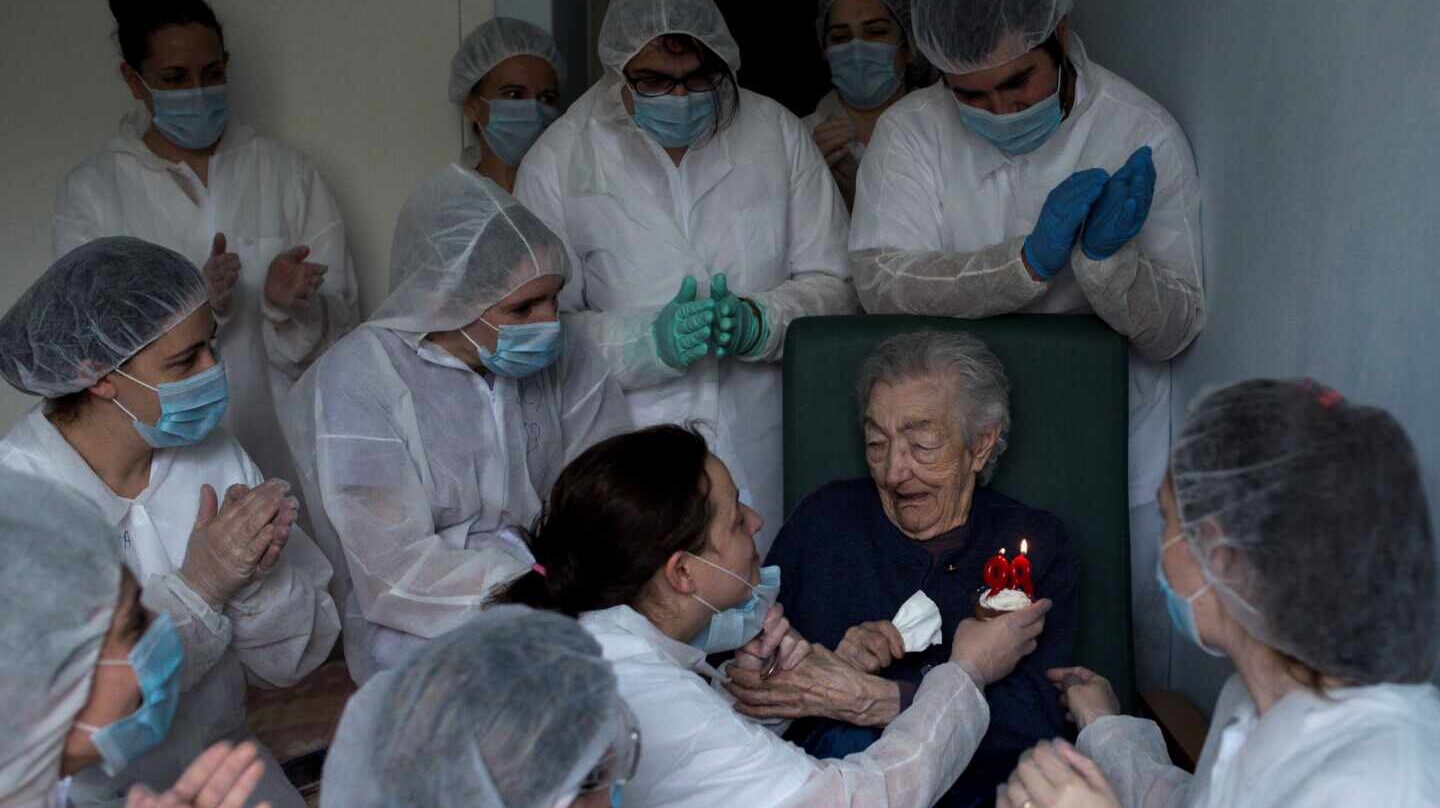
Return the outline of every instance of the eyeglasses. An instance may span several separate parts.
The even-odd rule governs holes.
[[[676,86],[683,84],[689,92],[706,92],[714,90],[726,79],[726,73],[715,71],[708,72],[703,70],[691,73],[679,78],[662,74],[650,73],[637,77],[626,74],[625,79],[634,92],[644,97],[656,97],[670,94]]]
[[[606,753],[580,784],[579,793],[583,795],[604,790],[613,792],[633,779],[638,768],[641,746],[640,732],[629,709],[622,704],[615,738]]]

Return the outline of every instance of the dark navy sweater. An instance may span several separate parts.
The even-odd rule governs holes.
[[[807,639],[835,649],[849,627],[868,621],[887,620],[918,590],[923,590],[941,609],[944,642],[925,651],[909,654],[878,675],[916,686],[931,667],[949,661],[952,636],[960,621],[972,615],[985,561],[1004,546],[1010,559],[1018,556],[1021,538],[1028,538],[1036,597],[1055,601],[1036,651],[1024,659],[1011,675],[985,689],[991,713],[989,729],[968,769],[937,806],[991,805],[996,786],[1009,777],[1019,755],[1040,740],[1062,735],[1067,728],[1055,688],[1044,678],[1046,669],[1070,665],[1078,616],[1078,572],[1076,558],[1061,520],[1049,512],[1031,508],[985,487],[976,490],[965,529],[968,539],[936,560],[923,544],[905,536],[885,515],[873,480],[868,478],[830,483],[805,498],[781,530],[765,562],[782,568],[780,601],[791,624]],[[839,757],[866,748],[881,732],[823,718],[796,721],[787,736],[818,757]]]

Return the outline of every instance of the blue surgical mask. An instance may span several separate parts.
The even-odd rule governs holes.
[[[229,110],[226,84],[204,86],[178,90],[155,90],[142,80],[151,95],[154,111],[152,120],[157,130],[175,145],[188,149],[199,150],[209,148],[219,140],[226,126]]]
[[[977,108],[956,100],[962,121],[969,130],[1008,155],[1018,155],[1032,152],[1044,144],[1063,122],[1063,112],[1060,97],[1060,88],[1064,85],[1062,72],[1062,80],[1058,82],[1055,93],[1024,110],[1015,113],[999,115]]]
[[[100,754],[105,772],[114,777],[136,760],[160,744],[169,732],[180,696],[180,676],[184,658],[183,646],[170,616],[162,613],[151,624],[125,660],[100,660],[97,664],[101,666],[113,665],[128,666],[133,669],[142,693],[142,706],[135,712],[102,728],[78,722],[76,727],[91,733],[92,743]]]
[[[528,377],[550,366],[559,356],[563,340],[562,326],[559,321],[512,325],[493,326],[482,318],[480,322],[496,331],[498,335],[496,351],[492,352],[482,347],[461,328],[460,333],[475,349],[482,363],[496,375],[519,379]]]
[[[1207,645],[1200,636],[1193,603],[1212,587],[1208,582],[1190,596],[1184,598],[1175,592],[1168,582],[1164,573],[1162,560],[1164,551],[1172,544],[1182,539],[1175,538],[1161,547],[1161,557],[1157,558],[1156,571],[1156,578],[1165,600],[1168,613],[1172,623],[1178,631],[1207,654],[1214,657],[1225,657],[1224,653]]]
[[[751,591],[750,597],[741,605],[724,610],[719,609],[698,595],[691,596],[714,613],[710,621],[689,643],[709,654],[736,650],[752,640],[761,633],[765,616],[778,597],[780,586],[780,568],[776,566],[761,567],[760,572],[760,583],[752,586],[745,578],[698,555],[688,555],[724,573],[746,585]]]
[[[559,117],[559,112],[554,108],[535,99],[514,100],[510,99],[486,99],[489,109],[489,122],[481,131],[487,145],[509,167],[518,167],[526,154],[546,128]]]
[[[117,368],[115,372],[158,394],[161,407],[161,416],[154,426],[141,421],[117,399],[113,399],[114,403],[131,418],[135,428],[148,445],[155,448],[171,448],[196,444],[204,440],[222,420],[228,404],[228,382],[223,363],[218,361],[213,367],[180,382],[168,383],[155,387],[133,377]]]
[[[895,63],[898,45],[855,39],[848,43],[829,47],[825,53],[830,66],[832,83],[845,103],[856,109],[867,110],[879,107],[895,95],[900,86],[901,78]]]
[[[650,135],[664,148],[683,148],[691,146],[713,128],[716,116],[715,103],[716,97],[713,91],[691,92],[682,96],[671,94],[649,98],[634,93],[634,120],[639,127]]]

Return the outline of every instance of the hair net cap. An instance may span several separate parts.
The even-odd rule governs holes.
[[[63,746],[75,718],[88,699],[93,671],[119,599],[122,563],[114,531],[95,508],[58,485],[9,470],[0,470],[0,541],[5,545],[6,559],[0,566],[0,703],[6,706],[0,713],[0,802],[7,804],[40,804],[58,780]]]
[[[199,271],[184,257],[168,249],[135,238],[102,238],[84,244],[57,260],[0,319],[0,376],[21,391],[51,399],[86,389],[182,321],[207,301],[207,287]]]
[[[531,280],[548,275],[568,278],[568,261],[562,240],[502,188],[475,172],[453,164],[414,190],[399,214],[391,250],[392,292],[371,317],[370,324],[402,331],[421,333],[454,330],[473,323],[482,313]]]
[[[400,805],[445,808],[547,808],[577,792],[582,781],[612,745],[625,714],[613,671],[595,640],[570,618],[517,606],[499,606],[484,611],[471,622],[432,641],[401,667],[375,676],[348,704],[325,768],[322,807],[383,808]]]
[[[449,88],[449,97],[452,103],[462,104],[475,86],[492,70],[502,62],[513,56],[528,55],[544,59],[554,68],[561,83],[565,76],[565,63],[552,36],[543,29],[526,21],[504,17],[497,17],[479,25],[466,36],[451,61]]]
[[[599,60],[612,74],[621,74],[625,66],[652,40],[666,34],[680,34],[694,37],[719,56],[737,74],[741,65],[739,47],[731,34],[719,9],[712,0],[612,0],[604,19],[597,43]]]
[[[1073,0],[913,0],[913,30],[916,45],[935,67],[945,73],[959,75],[996,67],[1017,59],[1041,44],[1053,34],[1061,21],[1072,10]]]
[[[1309,382],[1258,380],[1237,384],[1206,396],[1193,407],[1171,453],[1171,472],[1183,533],[1229,614],[1257,638],[1324,674],[1364,684],[1426,681],[1434,674],[1440,647],[1440,593],[1437,589],[1436,551],[1418,460],[1404,429],[1384,410],[1347,403],[1339,394]]]

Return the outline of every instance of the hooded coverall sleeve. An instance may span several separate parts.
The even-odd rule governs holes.
[[[1158,180],[1150,212],[1138,236],[1105,261],[1091,261],[1079,248],[1072,253],[1071,267],[1095,312],[1120,334],[1127,336],[1138,353],[1153,361],[1168,360],[1183,351],[1203,329],[1206,318],[1202,270],[1200,204],[1198,177],[1188,142],[1177,128],[1151,145]]]
[[[977,319],[1016,311],[1039,299],[1050,286],[1032,275],[1022,258],[1023,236],[1014,237],[972,253],[946,251],[942,177],[937,175],[938,158],[931,156],[916,133],[882,117],[862,162],[857,184],[856,207],[851,241],[850,268],[859,300],[867,313],[935,315]]]
[[[332,343],[355,326],[359,319],[358,288],[353,265],[346,244],[346,229],[336,201],[317,170],[302,156],[298,166],[299,179],[285,193],[286,216],[294,225],[293,232],[298,234],[298,242],[284,247],[305,246],[311,248],[305,262],[325,265],[328,270],[316,296],[305,307],[288,311],[281,310],[262,300],[264,345],[271,364],[293,382],[299,378],[309,364]]]
[[[354,595],[366,621],[422,637],[435,637],[458,626],[479,610],[493,588],[527,570],[531,562],[503,542],[485,542],[467,547],[469,520],[440,531],[433,519],[430,496],[422,474],[430,471],[412,456],[400,419],[412,414],[408,388],[387,396],[381,389],[384,379],[375,372],[356,374],[344,370],[320,375],[316,404],[316,457],[322,505],[337,534],[349,569]],[[388,362],[377,342],[370,360],[375,368],[384,368]]]
[[[1191,775],[1172,764],[1160,729],[1154,722],[1129,716],[1117,715],[1098,718],[1081,731],[1077,739],[1077,748],[1099,766],[1124,808],[1178,808],[1185,806]]]
[[[799,120],[788,114],[779,116],[790,165],[790,196],[787,207],[787,252],[784,259],[790,277],[770,290],[745,294],[761,304],[766,314],[768,334],[763,347],[745,360],[777,362],[782,358],[785,334],[791,322],[799,317],[856,313],[858,306],[847,263],[849,220],[842,198],[817,147]]]
[[[181,689],[187,691],[201,681],[226,653],[233,640],[233,624],[224,611],[218,612],[192,590],[177,571],[151,576],[142,583],[142,602],[150,611],[167,613],[171,618],[184,646],[185,657],[181,675]]]

